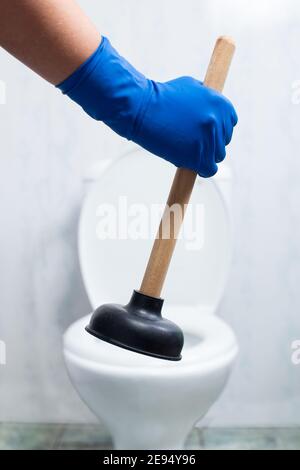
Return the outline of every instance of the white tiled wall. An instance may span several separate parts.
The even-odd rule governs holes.
[[[219,313],[236,330],[241,350],[237,366],[225,393],[206,419],[211,425],[300,425],[300,368],[291,363],[291,343],[300,337],[300,185],[300,106],[297,102],[297,82],[300,78],[300,3],[296,0],[126,0],[81,0],[81,4],[100,29],[125,56],[152,79],[164,80],[187,73],[202,78],[215,39],[220,33],[235,36],[238,48],[225,93],[236,103],[240,121],[230,153],[235,176],[234,198],[236,243],[233,264],[226,295]],[[82,174],[86,168],[100,158],[117,155],[129,148],[129,144],[83,114],[77,107],[3,51],[0,52],[0,340],[5,341],[7,366],[0,366],[0,420],[29,421],[86,421],[94,419],[77,397],[70,384],[64,368],[61,349],[61,336],[67,325],[90,310],[80,275],[76,249],[76,230],[78,214],[83,194]]]

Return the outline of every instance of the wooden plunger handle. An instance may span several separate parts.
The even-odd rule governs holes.
[[[190,170],[179,168],[176,172],[159,228],[151,253],[144,276],[140,289],[140,292],[146,295],[158,298],[160,297],[162,289],[176,243],[184,217],[185,211],[191,195],[197,175],[196,173]],[[222,92],[234,53],[235,49],[235,45],[232,39],[226,36],[218,38],[208,68],[204,82],[205,85],[218,91]],[[169,210],[174,206],[174,212]],[[166,226],[168,233],[166,237]]]

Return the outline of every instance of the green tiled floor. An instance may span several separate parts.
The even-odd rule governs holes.
[[[25,449],[31,449],[35,450],[42,449],[112,449],[112,443],[110,438],[102,426],[96,425],[64,424],[0,424],[0,450]],[[284,429],[227,429],[194,429],[189,436],[186,443],[186,449],[229,450],[300,450],[300,429],[296,428]]]

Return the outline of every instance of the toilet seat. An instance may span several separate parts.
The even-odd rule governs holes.
[[[98,232],[99,222],[99,208],[106,204],[117,208],[120,198],[126,195],[127,205],[143,203],[146,208],[154,204],[164,204],[176,169],[172,165],[152,156],[142,149],[137,149],[115,161],[104,165],[105,169],[96,173],[94,181],[88,192],[81,211],[78,242],[81,271],[86,290],[93,309],[104,303],[112,302],[126,304],[133,290],[139,287],[153,242],[150,238],[133,240],[119,237],[109,240],[100,240]],[[189,227],[189,213],[194,219],[193,235],[202,237],[203,245],[197,247],[192,240],[178,240],[163,292],[163,296],[170,305],[179,306],[185,311],[190,308],[211,313],[215,313],[224,292],[230,264],[232,247],[228,189],[231,185],[231,176],[227,168],[223,165],[216,177],[209,179],[197,179],[189,207],[187,211],[184,227]],[[203,218],[199,222],[198,211],[203,206]],[[158,224],[154,224],[151,237],[154,237]],[[91,182],[90,172],[87,179]]]
[[[167,316],[182,328],[185,336],[185,343],[182,355],[182,360],[178,362],[167,361],[146,356],[111,345],[88,334],[84,329],[89,320],[90,315],[80,319],[69,327],[64,337],[64,353],[71,356],[73,361],[81,362],[86,367],[114,374],[131,374],[138,375],[160,374],[185,373],[189,371],[202,370],[220,367],[234,358],[237,353],[237,343],[234,335],[230,327],[217,317],[210,314],[200,314],[196,310],[185,312],[183,316],[181,310],[174,308],[166,312]]]
[[[224,291],[231,257],[231,230],[228,193],[226,190],[231,184],[230,174],[225,171],[213,179],[197,179],[189,209],[198,204],[203,205],[205,209],[204,225],[198,229],[203,230],[204,242],[200,250],[190,250],[184,240],[179,240],[172,260],[164,293],[166,300],[163,309],[163,316],[173,321],[181,327],[185,336],[185,343],[182,360],[176,363],[138,354],[106,343],[88,334],[84,329],[89,321],[89,316],[75,322],[65,334],[65,352],[78,362],[85,362],[85,366],[121,374],[152,373],[156,374],[201,369],[232,359],[237,353],[236,339],[231,329],[222,320],[211,314],[215,313]],[[141,201],[147,207],[154,203],[164,204],[175,170],[171,165],[148,154],[142,148],[137,150],[107,165],[104,171],[100,171],[88,192],[82,208],[79,226],[79,257],[83,279],[93,309],[108,302],[127,304],[133,288],[138,288],[152,244],[151,240],[123,240],[118,237],[114,240],[98,240],[97,235],[97,218],[100,203],[118,205],[118,198],[125,194],[130,205]],[[128,170],[132,167],[136,168],[134,172]],[[159,174],[159,184],[155,184],[157,179]]]

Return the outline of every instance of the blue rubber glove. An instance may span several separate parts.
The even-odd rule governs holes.
[[[100,45],[88,60],[84,63],[68,78],[57,87],[77,103],[94,119],[102,121],[123,137],[135,142],[152,153],[171,162],[178,167],[187,168],[196,171],[201,177],[210,177],[218,171],[217,164],[225,158],[225,147],[231,140],[233,129],[237,122],[237,115],[231,103],[220,94],[204,86],[201,82],[190,77],[182,77],[162,84],[148,79],[134,68],[113,49],[107,38],[103,37]]]

